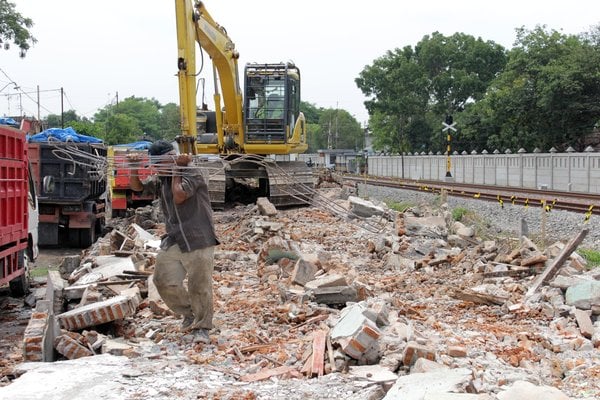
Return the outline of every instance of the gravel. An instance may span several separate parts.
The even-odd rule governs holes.
[[[600,251],[600,216],[593,214],[586,224],[584,214],[560,210],[545,212],[538,205],[526,207],[519,205],[513,205],[505,200],[503,209],[498,202],[494,202],[458,197],[448,196],[447,203],[450,210],[460,207],[468,209],[482,218],[489,227],[490,236],[519,236],[522,219],[526,223],[530,238],[536,239],[538,243],[549,245],[556,241],[567,241],[574,237],[584,228],[588,228],[589,232],[580,247]],[[431,193],[359,184],[358,191],[359,195],[382,201],[392,201],[400,203],[412,203],[416,205],[435,202],[440,196]]]

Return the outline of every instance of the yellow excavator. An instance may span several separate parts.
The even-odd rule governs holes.
[[[274,155],[287,155],[305,152],[307,148],[306,125],[304,116],[300,111],[300,70],[293,63],[246,64],[244,71],[244,91],[240,88],[238,65],[239,54],[224,28],[215,22],[201,1],[176,0],[176,12],[178,55],[177,59],[182,133],[177,139],[180,152],[218,156],[217,161],[208,162],[210,171],[209,192],[213,209],[223,209],[226,203],[266,197],[276,206],[307,204],[313,185],[312,172],[303,161],[274,161]],[[214,82],[214,111],[209,111],[204,103],[199,110],[197,103],[196,43],[208,54],[212,62]]]

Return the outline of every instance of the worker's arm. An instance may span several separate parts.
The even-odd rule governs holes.
[[[182,183],[182,170],[178,168],[175,168],[172,180],[172,188],[173,198],[176,205],[180,205],[192,195],[184,190]],[[188,165],[191,161],[191,156],[187,154],[182,154],[177,156],[176,163],[177,167],[184,167]]]

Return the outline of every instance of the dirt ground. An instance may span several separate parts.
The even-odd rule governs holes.
[[[22,343],[23,333],[29,321],[32,309],[25,302],[25,298],[15,298],[11,297],[8,285],[0,288],[0,386],[7,385],[12,377],[12,367],[22,361]],[[58,267],[65,256],[78,254],[83,250],[74,248],[54,248],[52,249],[41,249],[38,257],[34,263],[30,265],[31,285],[32,292],[45,285],[46,277],[45,279],[47,269],[58,269]]]

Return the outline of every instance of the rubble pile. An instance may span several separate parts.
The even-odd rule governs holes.
[[[187,363],[214,371],[239,384],[288,381],[303,385],[334,375],[350,382],[350,392],[372,399],[530,399],[598,398],[600,394],[600,270],[587,269],[585,260],[576,253],[577,242],[557,243],[542,250],[526,237],[490,240],[477,237],[473,228],[452,220],[450,210],[423,205],[398,214],[379,204],[350,196],[339,196],[336,201],[348,209],[360,209],[361,219],[391,217],[384,231],[375,234],[359,228],[351,218],[343,219],[313,207],[278,211],[266,200],[214,214],[220,245],[216,250],[214,284],[215,322],[210,344],[196,343],[193,335],[178,332],[180,319],[165,306],[152,283],[153,264],[164,229],[152,207],[140,210],[130,219],[114,221],[113,230],[82,256],[66,257],[59,271],[49,273],[46,293],[39,300],[24,336],[23,359],[30,361],[52,361],[110,354],[136,360],[164,360],[180,353]],[[212,393],[229,399],[223,385]],[[240,386],[232,387],[229,397],[240,391]],[[327,189],[331,192],[341,194],[343,189]]]

